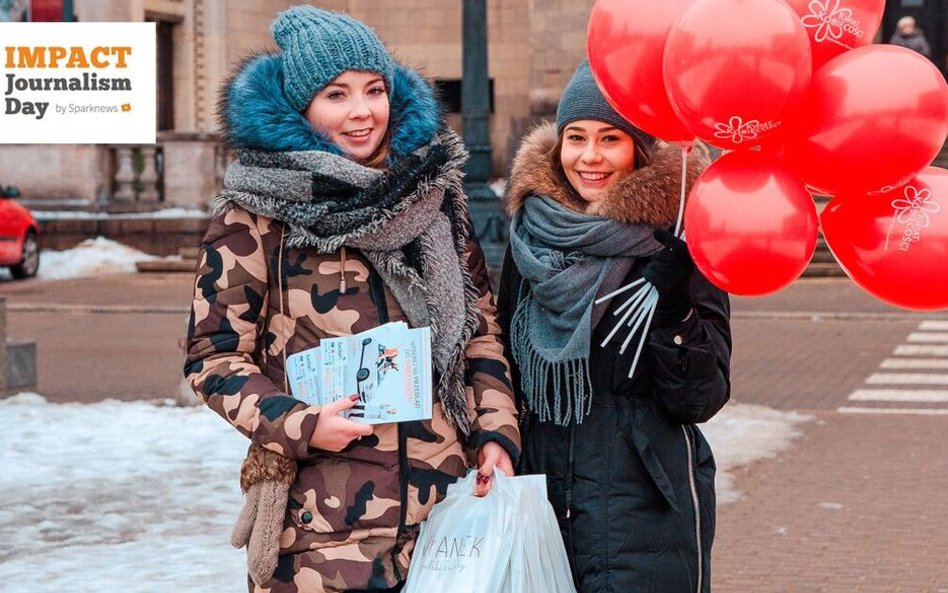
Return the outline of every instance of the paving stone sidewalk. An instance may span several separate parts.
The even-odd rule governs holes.
[[[803,439],[774,460],[764,460],[736,472],[736,487],[745,493],[744,499],[719,508],[712,572],[716,593],[948,593],[948,418],[925,416],[860,416],[820,411],[806,427]]]
[[[926,320],[945,320],[948,312],[905,312],[868,297],[846,280],[815,280],[797,283],[780,293],[760,299],[732,298],[734,341],[732,372],[735,401],[809,413],[814,419],[801,427],[804,435],[776,458],[761,461],[735,472],[735,484],[745,498],[719,508],[712,571],[715,593],[948,593],[948,415],[848,414],[837,411],[850,403],[847,399]],[[889,411],[896,405],[879,402],[875,406]]]

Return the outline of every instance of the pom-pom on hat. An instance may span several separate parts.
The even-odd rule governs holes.
[[[611,107],[602,94],[595,81],[588,61],[584,60],[575,71],[563,92],[558,106],[556,120],[557,134],[561,134],[564,128],[571,122],[582,120],[595,120],[611,124],[631,135],[642,150],[649,151],[655,143],[654,137],[635,127]]]
[[[375,72],[382,76],[389,91],[391,91],[394,68],[394,61],[374,31],[363,23],[346,15],[328,11],[309,6],[295,6],[279,14],[271,25],[271,32],[276,43],[282,51],[281,56],[284,76],[283,91],[295,111],[302,111],[308,106],[314,95],[324,88],[339,75],[348,70]]]

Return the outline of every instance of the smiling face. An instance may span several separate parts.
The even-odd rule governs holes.
[[[358,162],[366,162],[375,154],[385,136],[389,120],[389,99],[383,79],[377,73],[350,70],[342,73],[314,96],[304,115],[313,127],[324,134],[348,155]]]
[[[613,183],[618,176],[633,169],[635,165],[635,144],[630,135],[611,124],[595,120],[579,120],[568,124],[564,129],[560,153],[560,159],[566,178],[582,199],[587,202],[587,212],[594,212],[609,186]]]

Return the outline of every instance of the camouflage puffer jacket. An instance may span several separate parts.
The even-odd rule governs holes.
[[[471,273],[480,290],[481,328],[467,348],[472,435],[463,443],[456,429],[447,424],[436,401],[432,421],[376,425],[375,432],[341,454],[314,451],[308,445],[319,411],[285,395],[285,356],[318,345],[321,338],[355,334],[388,321],[406,321],[402,311],[375,271],[358,252],[317,255],[309,251],[282,247],[283,224],[236,209],[212,220],[202,250],[193,305],[193,333],[189,341],[188,380],[209,406],[254,442],[299,462],[280,543],[282,557],[270,591],[305,592],[365,587],[367,583],[390,586],[405,578],[417,526],[451,483],[472,465],[473,447],[492,439],[502,443],[516,459],[520,445],[509,379],[482,253],[472,242]],[[339,292],[343,277],[346,291]]]
[[[212,218],[202,246],[196,278],[185,375],[206,404],[256,444],[297,462],[297,478],[292,485],[280,540],[280,559],[274,577],[254,590],[275,593],[310,593],[392,587],[405,579],[418,526],[451,483],[473,466],[477,448],[490,440],[501,444],[516,462],[520,445],[515,406],[483,253],[474,239],[468,240],[465,259],[478,294],[479,327],[467,345],[465,383],[471,427],[467,438],[447,422],[436,397],[431,421],[376,425],[373,433],[337,454],[309,447],[320,409],[288,396],[285,361],[289,355],[319,345],[321,339],[357,333],[390,321],[408,321],[394,296],[362,252],[348,247],[333,253],[319,253],[312,247],[291,247],[287,242],[288,227],[284,222],[232,207]],[[237,117],[223,123],[232,145],[266,147],[266,140],[254,140],[232,126]],[[396,94],[392,100],[394,109],[410,114]],[[394,82],[416,88],[420,79]],[[243,83],[255,98],[261,94]],[[395,78],[407,76],[401,68]]]

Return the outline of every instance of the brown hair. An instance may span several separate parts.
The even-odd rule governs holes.
[[[391,110],[391,94],[392,90],[388,87],[388,82],[383,78],[383,82],[386,92],[386,96],[389,102],[389,117],[385,132],[376,150],[366,159],[360,164],[375,169],[384,169],[388,157],[390,152],[392,136],[393,136],[393,120]]]
[[[377,148],[368,158],[360,163],[365,166],[376,169],[381,169],[385,168],[385,164],[390,152],[390,145],[393,134],[390,117],[389,123]]]

